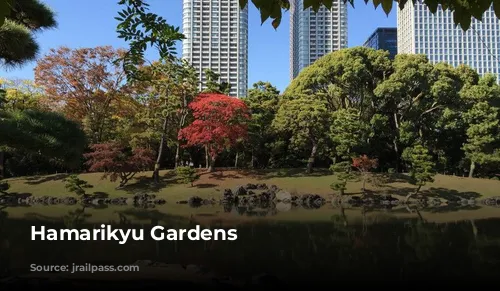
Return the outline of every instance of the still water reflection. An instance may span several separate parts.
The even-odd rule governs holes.
[[[152,209],[143,209],[124,207],[89,208],[78,206],[39,206],[6,208],[0,211],[0,273],[3,278],[29,273],[29,264],[129,264],[139,261],[159,262],[167,264],[193,265],[217,276],[230,276],[235,279],[248,280],[264,273],[274,278],[290,283],[310,280],[323,281],[334,281],[340,279],[354,279],[358,280],[375,279],[384,280],[407,279],[493,278],[500,270],[500,209],[491,207],[427,209],[409,209],[401,207],[388,210],[359,208],[355,209],[345,209],[328,205],[318,209],[284,209],[279,207],[271,211],[263,209],[229,209],[219,206],[192,208],[182,205],[165,205]],[[110,224],[117,228],[142,228],[148,234],[150,229],[158,224],[171,228],[191,228],[198,224],[214,228],[237,228],[239,238],[235,241],[154,241],[146,234],[144,241],[130,241],[121,246],[115,241],[30,241],[30,229],[32,225],[58,229],[65,228],[98,228],[101,223]]]

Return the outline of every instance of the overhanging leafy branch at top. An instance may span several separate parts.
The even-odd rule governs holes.
[[[449,10],[454,12],[454,19],[455,25],[459,25],[463,30],[468,30],[471,24],[471,18],[481,20],[485,11],[493,5],[496,16],[500,19],[500,0],[364,0],[367,5],[370,1],[377,9],[380,5],[386,14],[390,13],[396,4],[401,10],[407,2],[411,1],[414,3],[418,1],[422,1],[429,9],[432,13],[436,13],[440,6],[445,10]],[[267,19],[272,19],[272,24],[275,29],[280,25],[282,17],[282,12],[290,9],[292,0],[251,0],[254,5],[258,8],[261,14],[261,20],[263,24]],[[337,0],[304,0],[304,9],[310,8],[317,12],[323,6],[330,9]],[[242,8],[248,4],[248,0],[238,0]],[[354,0],[340,0],[348,3],[354,7]]]
[[[184,39],[184,35],[180,32],[180,28],[167,23],[166,19],[153,13],[149,12],[149,4],[143,0],[120,0],[118,4],[124,7],[115,18],[119,23],[117,28],[118,37],[129,43],[129,48],[125,56],[118,61],[123,62],[124,71],[130,76],[128,77],[137,78],[140,71],[136,68],[144,62],[144,54],[148,47],[152,47],[156,49],[161,60],[171,59],[176,52],[175,45],[177,41]]]
[[[500,0],[363,0],[367,5],[370,1],[377,9],[380,5],[385,13],[389,14],[396,5],[402,8],[409,1],[415,2],[418,1],[423,1],[425,5],[429,8],[431,12],[435,13],[441,4],[442,9],[443,8],[454,12],[454,21],[456,25],[459,25],[465,30],[469,29],[472,17],[481,21],[484,12],[493,5],[496,16],[500,19]],[[283,10],[289,10],[293,0],[250,0],[259,10],[261,14],[261,20],[263,24],[268,19],[272,19],[272,24],[275,29],[280,25],[283,13]],[[304,0],[304,9],[311,8],[317,12],[322,5],[330,9],[336,0]],[[0,0],[0,25],[2,25],[6,16],[9,15],[14,0]],[[128,3],[131,9],[148,6],[143,0],[121,0],[120,4]],[[153,15],[142,10],[136,10],[146,18],[144,19],[139,15],[135,15],[136,19],[151,21],[154,20]],[[248,4],[248,0],[238,0],[242,8]],[[354,0],[340,0],[352,5],[354,8]],[[161,22],[161,19],[155,19]]]

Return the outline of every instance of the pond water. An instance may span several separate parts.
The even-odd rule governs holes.
[[[0,274],[2,278],[30,275],[30,264],[51,265],[71,264],[124,265],[137,263],[153,273],[153,269],[185,270],[195,274],[217,278],[231,277],[234,282],[256,282],[273,280],[290,284],[296,284],[308,281],[366,280],[431,279],[493,278],[500,272],[500,208],[483,206],[464,206],[415,209],[402,206],[384,209],[371,209],[366,207],[346,208],[328,204],[318,209],[296,208],[280,205],[271,209],[239,209],[215,205],[193,208],[187,205],[173,205],[167,204],[148,209],[120,206],[87,207],[79,206],[36,206],[3,208],[0,213]],[[115,241],[31,241],[31,226],[59,229],[67,228],[88,229],[99,228],[102,223],[125,229],[143,229],[146,235],[142,241],[129,241],[122,245]],[[197,224],[212,228],[236,228],[238,237],[235,241],[212,240],[208,241],[155,241],[149,235],[150,228],[161,225],[171,229],[192,228]],[[121,277],[141,276],[145,279],[152,275],[121,273]]]

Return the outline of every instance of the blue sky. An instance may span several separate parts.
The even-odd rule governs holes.
[[[41,47],[41,57],[51,48],[62,46],[67,46],[72,48],[111,45],[115,47],[126,47],[125,43],[117,38],[116,29],[117,22],[114,18],[120,8],[116,0],[87,0],[83,1],[65,0],[44,0],[57,14],[58,28],[42,32],[36,36]],[[279,90],[284,90],[290,81],[289,76],[289,13],[286,13],[280,26],[277,30],[273,29],[269,21],[261,25],[258,10],[250,3],[249,20],[249,86],[260,80],[272,82]],[[371,4],[365,5],[364,0],[355,0],[355,9],[349,7],[348,16],[348,39],[349,47],[362,45],[369,35],[378,27],[391,27],[396,26],[396,13],[395,9],[388,17],[380,8],[375,10]],[[182,0],[149,0],[152,11],[166,18],[168,22],[180,27],[182,23]],[[36,62],[32,62],[18,69],[1,69],[0,77],[10,78],[33,79],[33,72]],[[178,44],[178,53],[182,45]]]

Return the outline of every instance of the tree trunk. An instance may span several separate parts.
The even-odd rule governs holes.
[[[312,170],[315,159],[316,154],[317,150],[317,144],[315,143],[313,143],[313,145],[310,156],[308,161],[307,168],[306,172],[309,174],[312,173]]]
[[[414,193],[410,193],[406,196],[405,200],[405,204],[407,204],[412,196],[417,195],[420,190],[422,186],[423,185],[419,185],[415,192]]]
[[[209,169],[210,167],[210,161],[208,151],[208,146],[205,146],[205,151],[206,169]]]
[[[235,159],[235,169],[239,168],[238,167],[238,164],[239,154],[237,151]]]
[[[478,230],[478,229],[476,225],[474,220],[472,220],[474,219],[470,220],[471,225],[473,234],[474,236],[474,238],[477,242]]]
[[[253,148],[251,154],[251,159],[250,168],[252,168],[253,170],[254,166],[254,153]]]
[[[4,151],[0,151],[0,179],[5,178],[5,153]]]
[[[164,146],[166,137],[166,131],[168,123],[168,117],[165,117],[162,129],[162,133],[159,147],[158,151],[158,155],[156,161],[153,174],[153,179],[155,183],[159,183],[160,181],[159,173],[160,169],[160,164],[162,159]]]
[[[467,177],[472,178],[474,174],[474,172],[476,165],[474,161],[471,161],[470,169],[469,174],[469,176]]]
[[[175,163],[175,168],[179,167],[180,165],[180,142],[178,141],[176,146]]]
[[[362,190],[364,194],[366,191],[366,185],[365,187],[366,183],[366,175],[363,175],[363,183]]]
[[[180,154],[181,148],[180,141],[177,141],[176,153],[175,160],[175,167],[177,168],[180,164]],[[187,110],[184,110],[183,114],[181,117],[179,124],[179,131],[183,128],[188,114]],[[187,101],[185,97],[184,99],[184,108],[188,107],[187,106]]]
[[[409,200],[410,200],[414,193],[409,193],[405,198],[405,204],[408,204]]]
[[[211,157],[209,166],[208,171],[209,172],[211,173],[215,171],[214,165],[216,160],[216,159],[215,155],[214,157]]]
[[[346,216],[344,206],[343,208],[342,203],[341,201],[340,207],[340,211],[342,219],[343,219],[344,225],[346,228],[348,225],[348,221]]]
[[[399,132],[399,121],[398,117],[396,113],[393,114],[395,115],[393,115],[396,128],[397,135],[394,137],[393,142],[394,150],[396,155],[396,159],[395,172],[398,173],[399,173],[400,167],[400,159],[398,142]]]
[[[420,221],[424,222],[425,220],[424,221],[423,217],[417,207],[415,210],[418,216]]]

